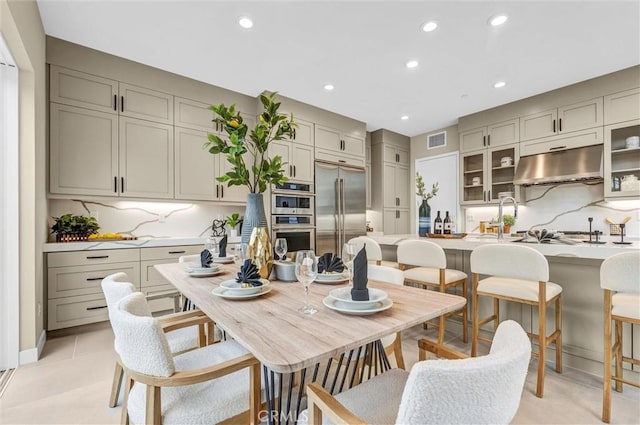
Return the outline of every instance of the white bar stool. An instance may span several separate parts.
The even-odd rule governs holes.
[[[622,364],[624,362],[640,365],[640,359],[623,356],[622,323],[640,325],[640,280],[638,276],[640,271],[640,252],[636,251],[614,255],[608,258],[601,264],[600,275],[600,284],[604,291],[604,312],[605,316],[604,345],[603,405],[602,416],[602,421],[609,424],[611,407],[611,380],[615,381],[615,390],[622,393],[623,383],[638,387],[640,387],[637,383],[624,379]],[[612,321],[615,322],[615,342],[612,347]],[[612,377],[612,361],[615,357],[615,373]]]
[[[398,245],[397,254],[399,268],[404,271],[405,283],[417,284],[426,287],[433,287],[438,288],[440,292],[445,292],[452,287],[461,285],[463,296],[467,298],[467,274],[458,270],[446,268],[446,256],[443,249],[438,245],[432,242],[421,240],[405,240]],[[444,341],[445,321],[450,316],[462,314],[463,338],[464,343],[468,342],[468,320],[466,304],[462,309],[440,316],[438,325],[439,331],[438,344],[442,345]],[[408,270],[406,266],[417,266]]]
[[[357,251],[360,251],[365,246],[368,261],[374,261],[376,265],[380,266],[380,265],[388,267],[398,268],[398,264],[393,262],[387,261],[382,261],[382,250],[378,242],[371,238],[366,236],[359,236],[349,240],[348,243],[356,246]]]
[[[549,344],[556,343],[556,371],[562,374],[561,301],[562,286],[549,281],[549,269],[547,260],[541,253],[530,247],[509,244],[481,245],[472,251],[470,261],[473,275],[472,296],[472,314],[473,326],[471,355],[476,357],[478,340],[491,341],[478,335],[479,328],[485,324],[493,321],[495,331],[499,323],[499,300],[505,300],[538,307],[538,334],[529,333],[530,337],[538,339],[538,370],[536,396],[543,398],[546,350]],[[478,317],[478,296],[489,297],[493,299],[494,310],[492,315],[484,319]],[[555,320],[556,328],[552,334],[547,337],[546,322],[546,309],[550,303],[555,303]],[[479,274],[491,276],[479,281]]]

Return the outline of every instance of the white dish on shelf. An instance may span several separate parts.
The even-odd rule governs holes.
[[[319,273],[314,281],[314,282],[318,283],[333,284],[341,283],[347,281],[349,278],[348,274],[344,273],[340,273],[330,274]]]
[[[265,286],[263,285],[258,292],[253,293],[249,294],[239,295],[231,293],[225,288],[221,287],[218,287],[212,290],[212,294],[219,297],[232,300],[239,300],[250,299],[255,298],[270,292],[273,288],[269,285]]]
[[[369,300],[365,301],[354,301],[351,297],[351,287],[344,287],[342,288],[338,288],[331,291],[328,296],[338,301],[338,307],[346,308],[352,310],[369,310],[388,298],[388,295],[385,291],[373,288],[368,288],[369,292]]]
[[[323,303],[326,307],[330,309],[344,314],[351,315],[361,316],[374,314],[391,308],[393,304],[392,300],[388,298],[382,301],[377,303],[372,307],[367,309],[363,309],[359,310],[350,308],[350,306],[345,306],[342,302],[335,299],[329,296],[328,296],[323,299]]]
[[[632,148],[636,148],[640,147],[640,136],[633,136],[626,138],[625,143],[626,141],[626,147],[627,149]]]
[[[220,283],[220,287],[225,289],[225,293],[232,295],[249,295],[254,294],[260,292],[269,285],[269,281],[265,279],[260,279],[263,285],[259,286],[242,287],[242,284],[237,282],[234,278],[229,280],[226,280]]]

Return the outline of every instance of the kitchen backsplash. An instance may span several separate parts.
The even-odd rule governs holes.
[[[173,203],[118,201],[113,202],[89,200],[66,200],[50,199],[50,216],[55,217],[69,213],[76,215],[95,215],[100,225],[99,232],[104,233],[110,232],[135,235],[139,238],[196,237],[205,237],[209,235],[213,219],[223,219],[235,212],[244,215],[244,207],[234,206],[226,206],[204,203]]]
[[[626,235],[632,238],[640,237],[640,223],[637,219],[640,212],[640,200],[604,202],[602,183],[589,185],[578,183],[552,186],[537,186],[525,188],[527,202],[520,205],[518,219],[512,230],[526,230],[531,228],[542,229],[542,228],[569,231],[589,231],[588,217],[593,217],[592,229],[601,231],[606,235],[610,235],[610,228],[605,219],[610,218],[618,224],[626,217],[632,217],[626,224]],[[497,218],[498,212],[498,206],[466,208],[465,220],[467,232],[478,231],[479,222]],[[513,205],[509,203],[504,206],[504,214],[513,214]]]

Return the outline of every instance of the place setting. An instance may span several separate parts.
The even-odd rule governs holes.
[[[332,253],[326,253],[319,257],[318,262],[318,274],[315,280],[316,283],[333,285],[343,283],[350,280],[350,272],[351,266],[356,253],[356,248],[354,244],[345,243],[342,250],[342,258]]]
[[[220,264],[226,264],[230,262],[234,262],[234,256],[227,256],[227,237],[226,235],[218,241],[214,243],[209,243],[200,254],[200,264],[196,263],[191,263],[186,266],[187,274],[191,277],[209,277],[217,275],[226,271]]]

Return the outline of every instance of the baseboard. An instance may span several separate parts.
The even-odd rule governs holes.
[[[37,362],[39,359],[43,350],[46,340],[46,333],[43,329],[37,342],[37,346],[33,348],[21,351],[20,350],[19,357],[19,365],[25,365],[31,363]]]

